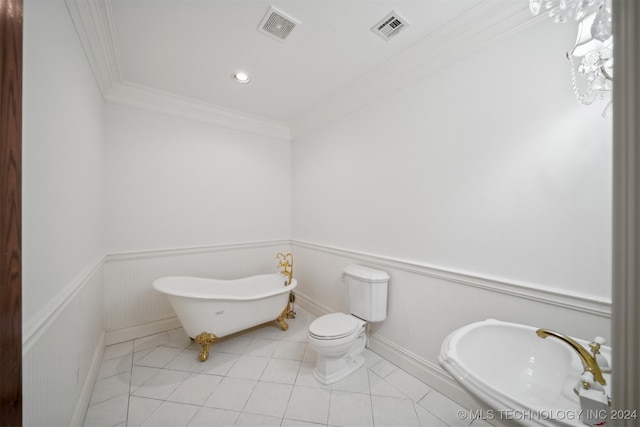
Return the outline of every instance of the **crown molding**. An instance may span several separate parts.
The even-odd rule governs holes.
[[[349,86],[329,97],[319,104],[299,116],[290,123],[291,127],[292,139],[299,138],[386,96],[455,62],[475,52],[486,44],[497,41],[525,28],[538,20],[545,19],[547,15],[532,16],[525,0],[485,0],[436,30],[385,63],[361,77]]]
[[[290,141],[290,130],[287,124],[240,112],[151,88],[124,81],[120,70],[116,37],[112,17],[110,0],[65,0],[69,12],[95,78],[105,101],[211,124],[222,127],[249,132]]]
[[[66,0],[65,2],[71,18],[82,45],[95,78],[100,90],[104,96],[114,84],[122,82],[121,74],[119,65],[117,45],[114,32],[110,5],[109,0]]]
[[[353,83],[297,117],[290,123],[279,122],[151,88],[124,81],[119,66],[117,43],[111,12],[110,0],[65,0],[71,17],[99,87],[106,101],[224,127],[287,140],[299,138],[386,96],[453,63],[474,52],[486,44],[501,39],[530,25],[546,15],[531,16],[525,0],[485,0],[436,30],[398,55],[358,79]]]
[[[105,95],[106,101],[114,104],[118,104],[206,123],[226,128],[244,131],[291,141],[290,128],[287,124],[239,112],[215,105],[202,102],[170,93],[131,83],[114,83]]]

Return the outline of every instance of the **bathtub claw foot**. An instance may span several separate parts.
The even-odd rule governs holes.
[[[277,321],[280,325],[280,326],[284,331],[288,330],[289,325],[288,324],[285,319],[287,318],[288,310],[289,312],[289,306],[285,307],[285,308],[277,319]]]
[[[199,359],[202,363],[207,360],[209,355],[209,349],[211,345],[216,342],[217,338],[215,334],[208,333],[203,331],[203,332],[195,337],[195,342],[201,345],[202,349],[199,355]]]

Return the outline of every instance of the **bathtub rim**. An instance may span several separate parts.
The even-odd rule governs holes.
[[[234,279],[215,279],[203,277],[182,275],[164,276],[153,281],[153,289],[170,297],[177,297],[204,300],[233,301],[245,301],[256,300],[266,298],[293,290],[297,285],[297,279],[292,277],[290,285],[275,288],[261,293],[254,293],[247,295],[234,295],[215,293],[196,292],[180,289],[168,289],[162,286],[162,282],[167,282],[171,280],[190,280],[209,281],[213,283],[219,283],[230,284],[236,282],[245,282],[252,279],[258,279],[269,276],[279,277],[285,280],[288,278],[280,273],[266,273]]]

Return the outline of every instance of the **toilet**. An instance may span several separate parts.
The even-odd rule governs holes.
[[[366,328],[367,322],[379,322],[386,319],[387,297],[388,282],[390,277],[386,272],[358,265],[350,265],[343,270],[343,281],[347,288],[349,314],[341,313],[332,313],[319,317],[310,324],[307,336],[309,344],[316,353],[316,365],[313,371],[314,377],[323,384],[331,384],[348,376],[365,363],[362,352],[367,342]]]

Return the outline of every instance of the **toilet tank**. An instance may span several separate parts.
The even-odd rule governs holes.
[[[386,272],[358,265],[350,265],[344,269],[343,279],[348,291],[348,300],[349,312],[357,317],[370,322],[376,322],[386,320],[388,282],[390,277]]]

